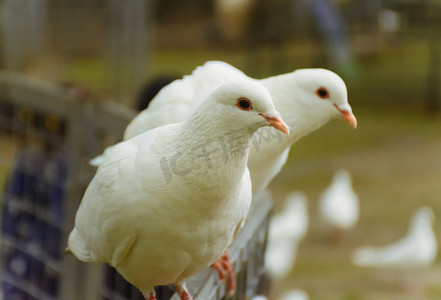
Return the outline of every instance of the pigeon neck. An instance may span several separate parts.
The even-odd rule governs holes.
[[[182,149],[182,157],[186,157],[187,164],[192,165],[192,169],[200,173],[203,180],[210,176],[215,180],[238,181],[243,174],[246,167],[251,140],[252,130],[246,127],[238,125],[234,120],[228,120],[228,115],[219,113],[217,117],[215,112],[209,115],[202,112],[194,114],[186,121],[178,138],[178,148]]]

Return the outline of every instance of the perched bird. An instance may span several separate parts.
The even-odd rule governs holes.
[[[307,206],[307,198],[302,192],[293,192],[287,196],[283,210],[272,218],[269,225],[268,240],[265,256],[265,268],[271,279],[278,279],[286,277],[294,264],[299,242],[303,239],[306,234],[309,220]]]
[[[364,267],[382,267],[403,268],[422,267],[431,265],[435,261],[438,250],[438,246],[435,234],[432,227],[434,216],[432,209],[426,206],[421,206],[414,213],[406,236],[402,239],[394,243],[382,247],[364,246],[356,249],[352,257],[352,262],[356,265]]]
[[[332,118],[341,118],[355,128],[357,124],[356,119],[348,102],[345,82],[336,74],[326,69],[300,69],[293,72],[257,80],[267,88],[271,95],[275,106],[289,126],[291,131],[290,136],[284,136],[277,131],[269,128],[259,129],[253,140],[248,162],[253,186],[253,195],[256,195],[265,189],[271,181],[280,171],[287,159],[290,148],[297,140],[327,123]],[[127,127],[124,138],[128,139],[148,130],[162,125],[184,121],[205,98],[208,94],[221,85],[228,82],[235,82],[244,78],[252,79],[239,70],[224,62],[216,61],[210,61],[195,69],[193,73],[173,82],[162,89],[152,101],[147,109],[138,114]]]
[[[350,229],[355,225],[359,217],[359,200],[357,195],[352,186],[352,181],[350,173],[344,169],[340,169],[335,172],[331,183],[325,190],[320,197],[318,206],[319,210],[319,214],[325,226],[334,234],[336,238],[340,238],[341,234]]]
[[[75,218],[75,225],[69,236],[66,252],[72,252],[80,261],[109,263],[129,282],[137,287],[147,300],[156,300],[154,286],[172,284],[182,300],[192,299],[185,286],[186,279],[208,267],[215,262],[232,242],[245,219],[251,200],[251,184],[246,164],[252,136],[258,128],[270,125],[288,134],[289,129],[275,109],[268,91],[260,84],[246,79],[236,82],[223,85],[217,89],[183,122],[158,127],[109,148],[105,152],[96,174],[87,188]]]

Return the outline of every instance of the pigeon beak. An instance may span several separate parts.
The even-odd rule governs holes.
[[[267,120],[270,125],[275,128],[284,133],[288,135],[290,132],[288,125],[283,121],[278,111],[275,110],[266,114],[258,114],[261,116],[266,120]]]
[[[340,117],[355,129],[357,126],[357,120],[353,114],[350,106],[348,105],[350,104],[345,104],[338,106],[335,103],[334,105],[340,113]]]

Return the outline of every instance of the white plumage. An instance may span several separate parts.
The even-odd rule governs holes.
[[[268,89],[278,110],[291,129],[291,134],[287,137],[269,128],[260,129],[253,138],[248,164],[250,170],[253,186],[253,195],[260,193],[280,171],[287,159],[290,147],[302,137],[326,124],[330,119],[338,117],[342,118],[356,128],[356,120],[348,103],[346,87],[342,79],[333,72],[323,69],[301,69],[293,72],[258,80],[262,84]],[[162,89],[152,101],[147,109],[134,118],[127,128],[125,134],[125,139],[133,137],[138,134],[159,126],[171,123],[184,121],[206,96],[222,84],[247,78],[253,80],[237,69],[227,63],[216,61],[210,61],[195,69],[193,73],[173,82]]]
[[[163,125],[185,121],[195,108],[215,89],[228,82],[242,81],[247,76],[237,69],[225,63],[219,62],[207,63],[203,66],[198,66],[191,75],[187,75],[180,79],[174,81],[160,90],[150,103],[148,108],[138,114],[130,123],[127,127],[124,134],[124,139],[128,139],[146,131]]]
[[[236,83],[227,84],[214,91],[190,116],[185,122],[158,127],[107,149],[103,155],[101,163],[86,191],[76,215],[75,225],[68,239],[68,249],[80,260],[87,262],[103,262],[112,265],[125,279],[138,288],[148,300],[155,300],[153,286],[172,283],[182,299],[191,299],[185,288],[186,279],[213,264],[231,243],[245,219],[251,200],[251,184],[246,164],[252,135],[259,127],[272,125],[287,133],[288,129],[275,110],[269,93],[262,85],[248,80],[242,80]]]
[[[328,229],[333,230],[347,230],[353,227],[359,219],[359,200],[357,195],[352,186],[352,179],[350,174],[346,169],[337,170],[334,175],[331,183],[322,194],[319,200],[319,214],[323,222]]]
[[[417,209],[413,215],[407,235],[402,239],[394,243],[382,247],[366,246],[358,248],[354,253],[352,259],[353,263],[359,266],[368,267],[384,267],[403,268],[422,267],[431,265],[435,261],[438,250],[438,246],[435,234],[432,227],[432,223],[434,220],[434,215],[433,210],[426,206],[422,206]]]
[[[269,227],[267,248],[265,256],[265,268],[272,279],[279,279],[287,276],[294,265],[296,255],[299,242],[303,239],[306,234],[308,227],[309,219],[307,207],[307,198],[303,193],[297,192],[293,192],[287,196],[283,210],[271,219]]]

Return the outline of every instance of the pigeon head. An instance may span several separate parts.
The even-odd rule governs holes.
[[[415,212],[413,216],[413,221],[411,221],[415,224],[430,224],[434,221],[435,217],[433,210],[430,207],[426,206],[420,206]]]
[[[341,168],[336,171],[332,179],[338,182],[344,183],[351,186],[352,180],[350,173],[345,169]]]
[[[344,120],[355,129],[357,125],[357,121],[348,102],[346,86],[343,80],[338,75],[331,71],[324,69],[299,69],[294,72],[298,88],[297,91],[297,95],[300,100],[305,106],[309,107],[315,111],[317,115],[330,118],[339,117]]]
[[[236,122],[240,121],[247,127],[257,129],[263,126],[271,126],[286,134],[289,134],[289,127],[282,119],[279,112],[275,108],[270,94],[266,88],[261,84],[252,80],[245,80],[236,82],[224,84],[214,91],[211,95],[211,102],[214,102],[223,115],[225,117]],[[212,104],[208,103],[209,107]]]

